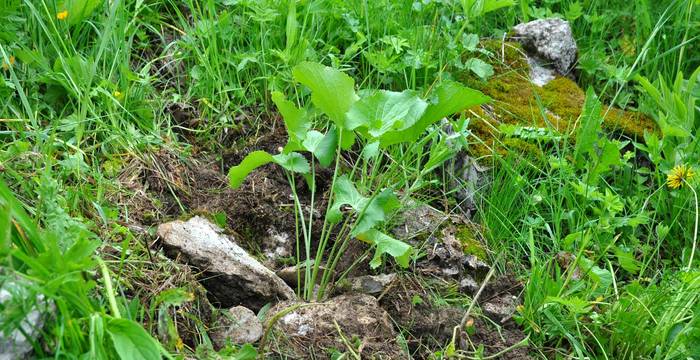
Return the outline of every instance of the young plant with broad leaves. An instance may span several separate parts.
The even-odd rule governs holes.
[[[288,134],[288,141],[280,153],[275,155],[262,151],[254,151],[247,155],[240,164],[231,168],[228,175],[231,186],[236,189],[255,168],[271,163],[277,164],[286,171],[293,195],[298,223],[297,231],[298,247],[304,254],[297,254],[299,277],[304,279],[303,297],[310,301],[314,294],[314,285],[319,284],[316,295],[320,300],[333,278],[335,267],[352,239],[359,239],[374,247],[374,255],[370,263],[371,268],[379,267],[385,254],[393,257],[399,266],[408,267],[412,251],[412,247],[382,231],[382,227],[392,212],[401,206],[394,190],[410,191],[422,176],[446,161],[458,150],[457,146],[449,148],[446,141],[437,140],[438,127],[432,126],[439,121],[464,109],[485,103],[490,99],[480,92],[450,81],[444,81],[433,89],[426,100],[412,91],[397,92],[381,90],[356,91],[353,79],[341,71],[315,63],[305,62],[293,68],[293,78],[311,91],[310,99],[314,109],[299,108],[279,92],[272,93],[272,98],[284,120]],[[312,228],[316,195],[316,167],[333,167],[332,192],[323,219],[323,224],[316,254],[312,254]],[[396,183],[384,182],[379,175],[398,171],[426,146],[430,146],[429,159],[413,172],[414,182],[403,181],[401,190]],[[302,175],[308,184],[311,195],[310,209],[306,212],[296,191],[296,174]],[[324,133],[315,129],[312,114],[321,112],[329,120]],[[340,161],[343,154],[354,147],[360,151],[355,162],[348,156],[349,167]],[[302,153],[309,153],[315,161],[309,161]],[[334,239],[331,249],[327,249],[330,239]]]

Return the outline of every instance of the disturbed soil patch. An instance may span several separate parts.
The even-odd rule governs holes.
[[[436,350],[443,347],[452,340],[454,327],[459,325],[466,310],[449,301],[439,304],[435,304],[435,291],[442,292],[444,299],[466,296],[456,291],[457,283],[445,283],[442,279],[438,279],[438,284],[426,284],[427,279],[412,275],[399,276],[393,287],[380,296],[380,304],[388,313],[405,338],[411,354],[416,358],[427,358]],[[497,325],[485,318],[474,316],[473,331],[467,338],[467,351],[483,345],[485,351],[484,355],[492,355],[509,348],[522,340],[526,336],[512,319]],[[517,295],[521,288],[512,286],[518,282],[511,278],[503,278],[503,280],[486,287],[482,295],[489,294],[478,303],[483,304],[487,301],[494,301],[495,296],[507,295],[500,290],[509,289],[508,296]],[[501,359],[528,359],[528,347],[516,348],[501,355]]]

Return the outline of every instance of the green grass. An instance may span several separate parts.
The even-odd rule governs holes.
[[[546,139],[528,139],[542,150],[542,158],[527,157],[515,150],[483,159],[493,180],[478,189],[475,220],[483,227],[490,253],[503,254],[498,270],[526,280],[518,321],[530,336],[533,355],[547,358],[658,359],[700,357],[700,312],[697,240],[697,175],[675,190],[664,184],[675,165],[687,164],[700,173],[700,154],[697,71],[700,61],[700,18],[697,1],[520,0],[489,12],[471,7],[474,1],[322,0],[287,1],[215,0],[102,1],[0,0],[0,199],[0,284],[18,281],[30,300],[40,294],[54,305],[56,314],[34,345],[39,357],[118,358],[130,342],[140,343],[148,356],[193,353],[213,357],[202,319],[206,306],[188,300],[198,289],[179,267],[146,250],[152,230],[138,231],[128,225],[134,209],[117,201],[118,195],[133,192],[119,176],[142,164],[155,174],[169,172],[152,160],[161,150],[181,159],[207,154],[218,157],[222,166],[227,155],[282,124],[272,94],[278,90],[297,106],[310,103],[310,90],[296,82],[291,69],[307,60],[342,70],[362,89],[412,90],[424,98],[443,82],[469,71],[472,77],[487,77],[489,65],[475,62],[480,50],[474,39],[501,38],[518,22],[555,15],[570,20],[579,47],[578,84],[593,91],[603,103],[644,111],[662,125],[662,133],[632,142],[599,142],[583,149],[580,140],[554,143]],[[361,192],[392,187],[403,201],[411,197],[454,205],[449,176],[434,174],[435,165],[451,154],[445,144],[457,140],[434,127],[415,143],[386,148],[377,159],[337,166],[352,173]],[[0,304],[0,331],[13,328],[34,303]],[[179,308],[195,313],[185,323],[200,348],[181,344]],[[328,119],[312,111],[314,128],[327,131]],[[167,280],[173,286],[157,290],[155,279]],[[177,184],[168,184],[166,192],[178,194]],[[452,121],[456,128],[469,122],[457,117]],[[177,116],[178,109],[188,109],[192,116]],[[153,223],[167,219],[156,213]]]

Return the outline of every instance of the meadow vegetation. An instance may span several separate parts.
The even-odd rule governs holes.
[[[582,359],[700,359],[700,263],[698,186],[700,177],[700,6],[696,0],[653,1],[535,0],[0,0],[0,287],[18,295],[0,304],[0,332],[12,332],[34,308],[43,308],[52,314],[32,344],[37,358],[98,359],[218,358],[249,359],[273,355],[259,344],[231,345],[215,352],[206,330],[212,310],[203,298],[195,271],[162,255],[154,235],[158,223],[193,215],[198,183],[184,170],[206,160],[217,165],[225,187],[239,188],[256,169],[272,163],[288,182],[297,253],[287,261],[299,267],[298,297],[310,301],[326,299],[334,281],[333,270],[351,253],[351,268],[368,261],[372,271],[410,275],[426,252],[391,234],[397,211],[426,203],[447,213],[467,212],[461,189],[471,185],[471,231],[464,248],[493,266],[493,276],[507,275],[522,285],[514,320],[525,335],[531,358]],[[527,86],[522,60],[499,52],[513,25],[550,16],[569,20],[579,49],[575,71],[540,89]],[[408,357],[492,359],[479,343],[465,348],[456,337],[442,344],[405,348]],[[455,305],[478,315],[473,299],[425,280],[426,296],[411,301]],[[483,179],[470,185],[450,170],[453,161],[466,153],[481,166]],[[255,147],[261,138],[281,130],[285,136],[280,148]],[[238,222],[223,211],[204,214],[224,228]],[[353,358],[357,348],[329,351],[332,358]],[[356,255],[347,249],[359,239],[369,249]],[[254,247],[255,229],[237,230]],[[499,125],[483,120],[486,115],[503,111]],[[555,109],[559,123],[545,109]]]

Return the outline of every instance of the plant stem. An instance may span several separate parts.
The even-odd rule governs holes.
[[[116,318],[121,318],[120,312],[117,305],[116,300],[115,294],[113,289],[111,280],[107,266],[101,258],[97,257],[97,260],[102,272],[103,278],[105,282],[105,288],[107,295],[108,300],[112,314]]]
[[[693,262],[694,256],[696,250],[698,231],[699,215],[698,198],[696,190],[684,179],[683,181],[688,185],[689,189],[693,192],[695,204],[695,218],[694,231],[691,254],[687,268],[687,271],[690,271]]]

